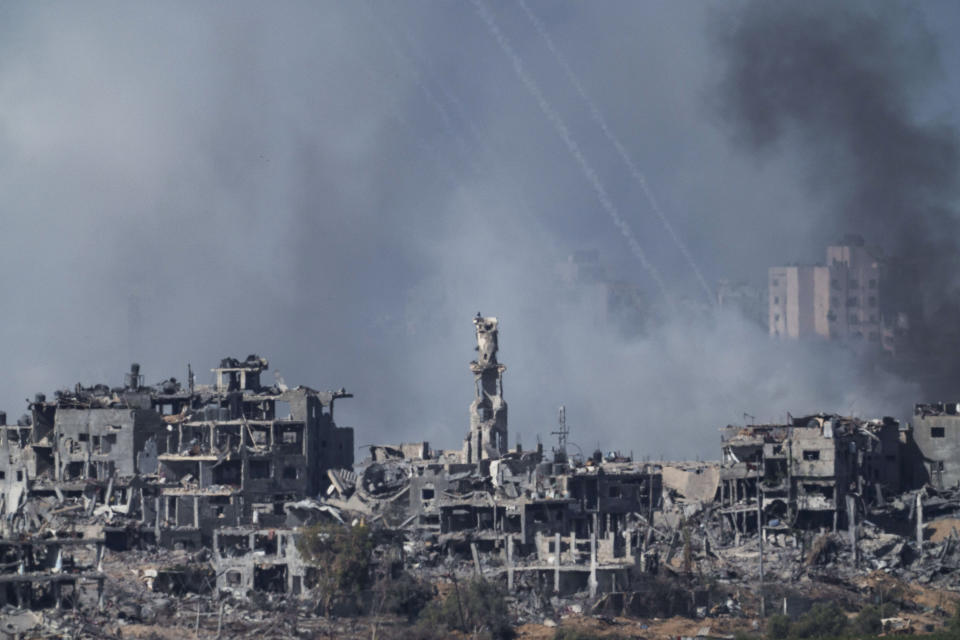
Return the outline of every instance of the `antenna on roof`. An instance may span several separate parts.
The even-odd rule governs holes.
[[[558,446],[555,452],[555,461],[560,462],[566,461],[566,453],[567,437],[569,430],[566,423],[565,406],[560,404],[558,415],[558,422],[559,426],[557,431],[551,432],[551,435],[556,435],[558,438]]]

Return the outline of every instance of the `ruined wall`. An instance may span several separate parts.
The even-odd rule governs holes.
[[[960,415],[945,415],[915,415],[914,420],[913,438],[923,457],[930,483],[937,487],[954,487],[960,483]]]

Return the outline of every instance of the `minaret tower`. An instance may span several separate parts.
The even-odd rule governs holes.
[[[482,317],[479,313],[473,320],[476,330],[478,358],[469,365],[475,377],[475,398],[470,407],[470,430],[464,442],[463,455],[464,462],[470,464],[479,464],[481,460],[499,459],[508,450],[507,428],[507,405],[503,398],[502,375],[507,367],[497,362],[498,341],[498,320],[494,317]]]

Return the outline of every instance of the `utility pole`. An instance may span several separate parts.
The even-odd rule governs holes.
[[[757,471],[756,495],[757,505],[757,522],[759,546],[759,574],[760,618],[765,620],[764,570],[763,559],[763,546],[764,542],[763,538],[762,511],[762,494],[761,490],[762,482],[762,470],[764,463],[763,451],[761,448],[761,453]]]

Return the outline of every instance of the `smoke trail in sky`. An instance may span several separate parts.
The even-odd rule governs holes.
[[[453,125],[453,122],[446,107],[425,82],[413,61],[406,54],[397,42],[382,23],[376,14],[366,2],[359,2],[368,18],[392,52],[395,58],[400,61],[428,101],[439,114],[445,130],[450,137],[455,140],[460,150],[473,170],[478,170],[478,166],[463,137]]]
[[[713,291],[697,264],[691,253],[674,228],[659,205],[644,176],[620,140],[611,130],[595,102],[589,97],[576,74],[556,46],[543,24],[523,0],[516,0],[539,34],[544,40],[549,50],[562,68],[566,76],[588,108],[593,119],[603,132],[608,140],[613,145],[628,168],[633,178],[637,181],[652,209],[694,273],[699,284],[710,303],[715,302]]]
[[[387,112],[388,117],[402,125],[418,147],[434,158],[437,169],[451,187],[456,187],[460,180],[455,174],[451,164],[447,162],[444,154],[434,145],[403,115],[403,111],[395,94],[388,90],[381,91],[383,103],[389,105]],[[382,80],[369,66],[363,66],[364,70],[370,79],[372,85],[378,87],[385,86]]]
[[[472,0],[478,12],[501,49],[511,59],[514,70],[518,77],[537,102],[540,109],[561,137],[569,151],[592,186],[599,201],[627,242],[631,251],[658,286],[661,292],[668,301],[673,302],[660,273],[648,259],[631,228],[609,196],[598,175],[585,157],[560,115],[549,103],[537,84],[526,71],[522,61],[498,26],[483,0]]]
[[[467,127],[478,146],[489,156],[493,158],[494,154],[488,143],[486,138],[481,132],[475,121],[470,116],[462,101],[455,95],[446,89],[443,83],[432,70],[429,61],[429,56],[425,55],[419,47],[417,40],[407,27],[403,24],[403,37],[414,58],[424,70],[424,75],[438,86],[441,94],[452,106],[454,111]]]

